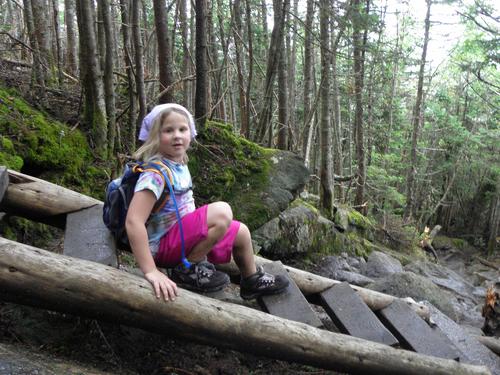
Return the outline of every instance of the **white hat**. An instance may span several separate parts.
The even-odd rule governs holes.
[[[167,103],[155,106],[144,118],[142,122],[140,131],[138,139],[144,141],[148,138],[150,130],[154,121],[159,114],[165,110],[169,109],[173,109],[178,110],[184,113],[187,117],[191,132],[191,138],[194,139],[197,134],[193,117],[189,111],[184,107],[178,104],[172,103]]]

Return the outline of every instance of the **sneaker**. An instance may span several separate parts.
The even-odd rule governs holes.
[[[188,269],[182,264],[177,265],[172,271],[171,278],[179,286],[190,290],[202,292],[214,292],[219,290],[226,286],[230,281],[229,276],[222,272],[216,270],[214,265],[205,260],[198,263],[193,263]]]
[[[288,287],[289,283],[286,277],[280,275],[274,276],[268,273],[265,273],[262,266],[259,266],[256,273],[245,278],[242,278],[240,284],[240,294],[241,298],[247,300],[256,298],[263,295],[268,295],[281,293]]]

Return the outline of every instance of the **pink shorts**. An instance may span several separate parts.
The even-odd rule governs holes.
[[[186,256],[190,253],[194,246],[207,237],[208,230],[207,219],[207,205],[205,205],[186,215],[181,219],[183,230]],[[170,228],[165,236],[161,238],[158,252],[155,258],[155,263],[161,267],[172,267],[180,263],[181,259],[181,239],[179,226],[177,222],[172,228]],[[214,263],[226,263],[230,261],[234,242],[240,226],[240,222],[233,220],[224,236],[212,249],[207,255],[208,261]]]

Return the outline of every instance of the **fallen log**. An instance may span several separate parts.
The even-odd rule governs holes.
[[[84,209],[100,203],[100,201],[90,197],[52,183],[33,177],[11,170],[7,170],[9,184],[2,199],[0,199],[0,210],[10,214],[24,217],[59,227],[64,228],[66,218],[66,214]],[[5,169],[1,169],[2,179],[5,179]]]
[[[492,351],[498,355],[500,356],[500,339],[498,338],[483,336],[477,336],[477,340],[487,347]]]
[[[283,265],[304,295],[309,296],[318,295],[332,286],[342,282],[327,278],[289,266]],[[368,289],[353,285],[349,285],[358,293],[365,303],[369,306],[371,310],[376,311],[383,309],[392,303],[397,297],[392,296]],[[427,320],[429,317],[429,309],[425,306],[408,299],[400,299],[406,303],[418,314],[423,318]],[[233,260],[227,264],[216,265],[217,267],[231,275],[239,275],[239,270]],[[257,265],[262,265],[273,262],[272,261],[255,255],[255,261]]]
[[[59,226],[64,227],[66,214],[103,203],[87,196],[39,179],[10,170],[8,170],[9,182],[6,195],[0,203],[0,209],[5,210],[17,215]],[[290,275],[304,295],[308,296],[317,295],[340,282],[284,265]],[[352,285],[364,301],[372,310],[376,311],[387,307],[396,297]],[[415,302],[405,300],[421,317],[428,319],[430,311],[424,306]],[[234,275],[239,274],[239,270],[233,261],[231,264],[220,266],[227,272]],[[257,265],[272,262],[256,255]],[[48,219],[61,218],[62,224]]]
[[[349,373],[420,374],[492,374],[486,367],[468,365],[406,351],[348,336],[318,329],[305,324],[287,320],[241,306],[223,302],[182,290],[176,301],[167,303],[155,298],[148,282],[143,278],[96,263],[60,255],[5,239],[0,237],[0,298],[7,301],[41,307],[130,325],[165,334],[174,334],[210,344],[271,357]]]

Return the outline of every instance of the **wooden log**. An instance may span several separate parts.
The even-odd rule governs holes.
[[[327,278],[305,271],[285,265],[286,270],[305,296],[317,295],[335,285],[342,282]],[[397,297],[392,296],[364,288],[354,285],[350,285],[359,295],[362,299],[373,311],[377,311],[390,305]],[[405,299],[400,299],[410,306],[419,316],[425,319],[429,319],[429,309],[424,305]],[[220,269],[232,275],[239,275],[239,270],[233,260],[231,263],[216,266]],[[257,265],[264,265],[273,261],[255,255],[255,261]]]
[[[10,180],[5,198],[0,204],[0,209],[6,212],[44,222],[64,228],[66,214],[90,207],[97,204],[102,204],[102,202],[87,196],[45,181],[10,170],[8,170]],[[291,267],[285,266],[287,271],[304,295],[308,296],[317,295],[340,282]],[[391,304],[395,297],[360,287],[351,285],[357,292],[366,304],[375,312]],[[429,311],[425,306],[410,301],[406,301],[421,317],[428,319]],[[239,275],[239,270],[234,262],[220,267],[231,275]],[[256,256],[256,263],[264,266],[272,261]]]
[[[15,215],[57,226],[64,229],[66,214],[90,207],[97,204],[103,203],[95,199],[43,180],[20,173],[12,170],[8,170],[9,184],[4,198],[0,203],[0,210]]]
[[[323,368],[352,373],[417,374],[492,374],[486,367],[461,364],[451,360],[445,360],[406,351],[398,350],[383,345],[344,335],[317,329],[302,323],[294,322],[241,306],[222,302],[182,290],[180,296],[173,302],[167,303],[154,297],[150,284],[145,279],[101,264],[55,254],[50,252],[0,238],[0,298],[13,302],[22,303],[136,326],[165,334],[175,334],[213,344],[284,360],[303,363]]]

